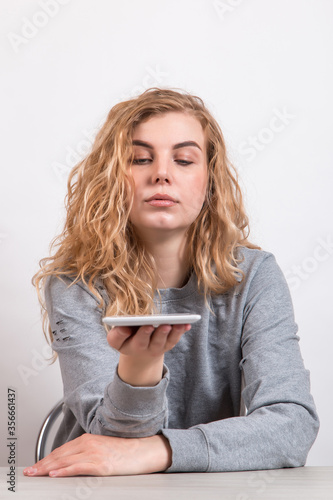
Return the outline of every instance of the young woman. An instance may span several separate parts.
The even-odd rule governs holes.
[[[318,419],[309,388],[309,375],[303,366],[290,295],[285,279],[273,255],[248,242],[249,229],[236,173],[227,158],[223,136],[217,124],[199,97],[167,89],[149,89],[140,96],[114,106],[97,136],[91,152],[73,171],[69,179],[66,224],[52,257],[44,260],[34,280],[38,290],[44,294],[52,346],[59,358],[64,386],[63,421],[56,437],[52,453],[24,472],[32,476],[114,475],[185,471],[230,471],[303,466],[318,429]],[[105,316],[159,313],[199,313],[202,320],[192,325],[141,326],[135,333],[128,327],[114,327],[108,333],[101,320]]]

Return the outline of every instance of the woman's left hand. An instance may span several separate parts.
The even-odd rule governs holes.
[[[161,435],[157,435],[145,438],[137,438],[133,439],[87,434],[83,435],[66,443],[52,452],[33,466],[24,469],[23,473],[28,476],[45,476],[58,477],[87,475],[100,476],[145,474],[165,471],[171,464],[171,449],[167,439]]]

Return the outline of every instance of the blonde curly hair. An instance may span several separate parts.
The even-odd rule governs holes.
[[[43,304],[43,290],[47,277],[69,275],[76,281],[82,280],[99,300],[101,307],[106,307],[106,315],[147,314],[155,312],[154,297],[157,287],[156,269],[153,257],[136,237],[129,216],[132,201],[133,183],[128,168],[133,160],[132,136],[134,128],[140,123],[154,116],[170,112],[182,112],[195,117],[201,124],[207,140],[208,181],[206,199],[200,213],[187,232],[187,251],[189,270],[195,272],[198,282],[198,288],[206,295],[224,293],[237,283],[237,274],[245,275],[237,266],[237,247],[261,248],[248,242],[249,227],[236,171],[227,158],[225,143],[221,129],[201,99],[184,91],[158,88],[151,88],[138,96],[115,105],[110,111],[104,124],[97,135],[90,153],[74,167],[69,176],[66,200],[67,215],[63,232],[52,241],[51,256],[40,260],[40,269],[33,278],[33,283],[37,288],[39,298],[44,310],[44,335],[52,342],[52,332],[47,325],[47,313]],[[110,300],[105,304],[96,284],[97,280],[102,281]]]

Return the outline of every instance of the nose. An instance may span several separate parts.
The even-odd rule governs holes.
[[[168,159],[166,158],[156,158],[153,165],[152,182],[154,184],[170,184],[172,181],[171,170],[171,166]]]

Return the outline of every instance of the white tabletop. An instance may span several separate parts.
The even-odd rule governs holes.
[[[156,474],[136,476],[110,477],[92,477],[86,476],[66,478],[32,477],[24,477],[23,472],[23,467],[16,468],[15,493],[7,491],[7,478],[8,468],[2,467],[0,471],[0,498],[20,500],[24,499],[43,500],[85,500],[89,499],[98,500],[174,500],[271,500],[333,500],[333,467],[306,467],[264,471],[254,471],[219,473],[198,473]]]

